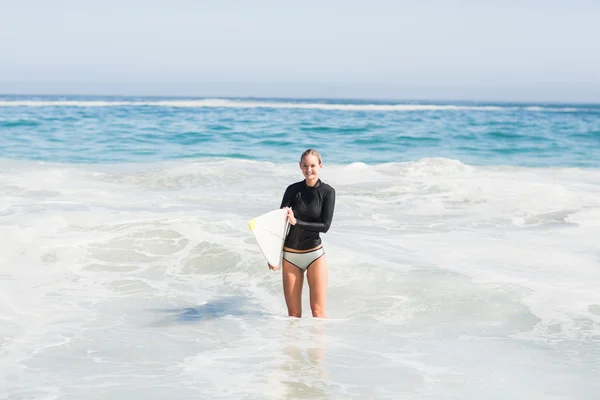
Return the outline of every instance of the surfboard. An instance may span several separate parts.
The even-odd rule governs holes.
[[[289,222],[284,209],[277,209],[264,214],[249,221],[248,225],[257,243],[262,254],[270,265],[277,267],[281,265],[284,242],[289,230]]]

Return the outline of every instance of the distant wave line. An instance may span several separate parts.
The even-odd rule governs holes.
[[[99,100],[87,101],[65,100],[0,100],[0,107],[116,107],[139,106],[192,108],[262,108],[285,109],[312,109],[332,111],[458,111],[464,110],[479,111],[496,111],[524,109],[530,111],[541,111],[572,112],[588,110],[574,107],[560,108],[533,106],[459,105],[398,104],[349,104],[288,102],[256,101],[213,99],[204,99],[200,100],[168,100],[146,101],[113,101]]]

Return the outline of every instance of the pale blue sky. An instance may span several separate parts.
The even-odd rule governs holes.
[[[567,101],[600,101],[600,1],[573,0],[569,1],[427,1],[348,0],[344,1],[226,0],[215,1],[189,0],[156,1],[124,0],[85,1],[0,0],[0,92],[225,96],[379,97],[384,98]]]

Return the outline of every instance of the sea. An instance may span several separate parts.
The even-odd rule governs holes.
[[[528,399],[600,399],[600,105],[298,99],[51,96],[0,95],[0,399]],[[248,220],[279,207],[286,186],[303,179],[298,164],[302,151],[316,148],[324,157],[320,178],[336,189],[336,208],[331,229],[322,235],[329,271],[327,319],[311,317],[308,284],[304,282],[302,318],[288,318],[282,291],[281,273],[269,270],[249,230]]]

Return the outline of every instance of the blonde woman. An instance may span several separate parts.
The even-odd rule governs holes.
[[[313,317],[326,318],[326,298],[328,275],[326,259],[320,235],[328,231],[333,218],[335,203],[335,189],[319,179],[319,173],[323,165],[321,156],[316,150],[308,149],[302,155],[299,163],[304,179],[287,187],[280,206],[286,209],[291,227],[285,241],[282,268],[284,294],[289,316],[300,318],[302,314],[301,299],[305,271],[310,291],[310,305]],[[273,271],[277,268],[269,266]]]

